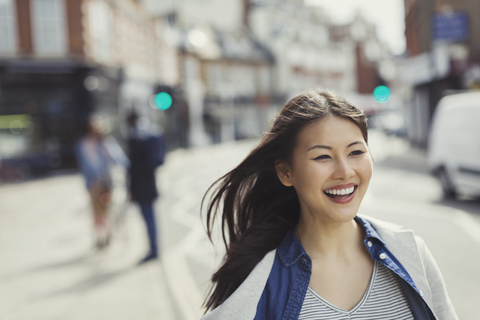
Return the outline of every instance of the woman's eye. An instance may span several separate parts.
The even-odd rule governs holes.
[[[366,152],[360,150],[356,150],[356,151],[351,152],[350,155],[360,155]]]
[[[317,160],[328,159],[331,157],[328,155],[322,155],[317,157],[313,160]]]

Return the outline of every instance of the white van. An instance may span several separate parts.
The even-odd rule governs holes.
[[[460,192],[480,196],[480,92],[470,92],[445,96],[439,101],[433,117],[428,144],[428,165],[431,172],[440,179],[445,197],[453,197]]]

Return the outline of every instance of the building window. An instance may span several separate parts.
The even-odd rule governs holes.
[[[90,3],[88,8],[90,34],[92,41],[92,52],[93,56],[97,61],[110,64],[113,54],[113,45],[112,41],[113,35],[113,14],[108,4],[102,1],[95,1]]]
[[[14,0],[4,0],[0,2],[0,53],[14,53],[16,48],[15,37],[15,23]]]
[[[44,55],[58,55],[65,54],[67,50],[66,31],[67,27],[65,17],[65,13],[64,0],[32,0],[31,4],[32,14],[33,41],[35,54]]]

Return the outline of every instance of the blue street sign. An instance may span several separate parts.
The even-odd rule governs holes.
[[[469,35],[469,30],[468,15],[465,13],[457,12],[455,13],[450,13],[434,14],[432,18],[433,36],[434,40],[451,40],[455,41],[466,40]]]

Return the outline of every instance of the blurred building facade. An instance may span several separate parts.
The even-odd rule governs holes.
[[[102,112],[114,134],[119,137],[125,133],[124,115],[131,109],[137,109],[146,116],[157,116],[156,112],[149,112],[148,101],[158,83],[178,84],[180,69],[175,50],[170,50],[156,32],[164,22],[150,16],[137,0],[7,0],[0,3],[0,120],[0,158],[3,164],[1,172],[16,176],[51,169],[75,167],[74,144],[76,139],[83,134],[89,113]]]
[[[399,79],[404,85],[407,109],[408,127],[407,133],[410,141],[422,147],[426,147],[431,118],[436,106],[441,97],[450,92],[480,89],[480,22],[477,17],[480,13],[480,2],[475,0],[456,1],[452,0],[405,0],[405,32],[407,44],[407,50],[406,57],[398,61]]]
[[[382,84],[386,84],[394,79],[393,73],[395,68],[392,56],[386,45],[379,40],[376,31],[375,26],[367,21],[358,12],[351,23],[338,25],[319,7],[313,7],[307,6],[300,0],[251,1],[249,26],[258,37],[273,53],[277,61],[274,71],[274,91],[277,96],[289,96],[303,90],[313,88],[320,88],[332,90],[342,94],[365,111],[369,116],[389,108],[398,107],[393,98],[388,104],[380,104],[374,100],[372,93],[375,87]]]
[[[259,136],[268,128],[273,117],[290,96],[305,89],[322,88],[338,91],[371,115],[383,107],[372,98],[372,91],[378,85],[390,81],[389,68],[391,57],[385,45],[378,40],[374,26],[358,15],[350,24],[336,25],[319,7],[308,7],[300,0],[212,0],[208,1],[186,0],[4,0],[0,5],[0,64],[0,158],[4,167],[10,163],[29,171],[75,167],[73,143],[83,133],[89,113],[96,112],[103,114],[117,138],[126,137],[125,117],[132,110],[164,127],[170,147],[189,147]],[[161,112],[154,106],[154,94],[165,90],[173,97],[173,106]]]
[[[391,99],[385,103],[378,103],[374,98],[372,94],[375,88],[380,85],[387,85],[395,90],[395,79],[396,73],[394,59],[386,44],[378,39],[375,25],[366,21],[358,12],[351,23],[340,25],[333,24],[329,26],[330,38],[332,42],[342,44],[348,48],[347,54],[353,62],[351,67],[352,69],[348,75],[352,80],[354,86],[347,93],[349,99],[356,105],[365,111],[366,114],[372,117],[387,110],[400,108],[397,95],[394,91]]]
[[[386,61],[393,65],[390,54],[384,44],[379,41],[374,25],[357,15],[352,23],[340,26],[331,21],[320,7],[308,7],[300,0],[212,0],[205,2],[192,0],[166,1],[143,0],[149,11],[157,15],[175,17],[172,28],[176,28],[182,55],[182,84],[189,104],[191,145],[198,145],[203,143],[225,141],[235,138],[257,136],[268,127],[269,120],[290,96],[306,89],[323,88],[342,93],[368,112],[372,113],[386,107],[374,101],[372,94],[374,88],[389,79],[380,72]]]
[[[274,1],[253,2],[250,8],[249,25],[257,37],[271,49],[276,58],[274,86],[277,95],[289,96],[303,90],[310,88],[324,87],[338,92],[349,93],[356,89],[354,46],[350,43],[343,41],[331,41],[329,31],[330,21],[319,7],[306,7],[301,0],[277,0]]]
[[[220,32],[213,28],[198,27],[189,30],[184,50],[186,62],[192,64],[194,60],[198,62],[199,78],[203,89],[202,112],[202,121],[209,140],[214,143],[261,136],[268,126],[269,116],[272,110],[274,100],[272,84],[272,71],[274,63],[273,54],[259,42],[246,27],[230,32]],[[204,32],[208,44],[200,46],[194,46],[195,40],[191,36],[198,32]],[[216,56],[211,55],[203,50],[216,52]],[[190,67],[184,71],[194,69]]]
[[[269,49],[257,39],[245,23],[248,12],[247,2],[239,0],[215,0],[204,2],[191,0],[158,2],[145,0],[144,3],[149,12],[155,15],[171,17],[169,28],[174,33],[179,54],[182,73],[181,78],[181,86],[188,106],[189,118],[189,146],[195,146],[260,136],[269,124],[270,114],[275,111],[272,83],[272,71],[275,60]]]

